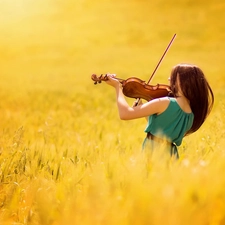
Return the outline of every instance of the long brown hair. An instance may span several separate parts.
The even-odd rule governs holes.
[[[204,75],[203,71],[198,67],[194,65],[186,64],[177,64],[172,70],[170,79],[171,89],[174,97],[178,97],[178,91],[177,84],[179,81],[180,88],[184,96],[189,100],[191,109],[194,115],[194,119],[193,124],[189,131],[186,134],[186,135],[194,132],[198,130],[204,122],[207,117],[211,111],[214,103],[214,95],[212,90]]]

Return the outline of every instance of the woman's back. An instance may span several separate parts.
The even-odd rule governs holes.
[[[185,112],[180,106],[175,98],[168,98],[170,102],[168,106],[165,110],[165,111],[159,114],[154,114],[150,116],[149,117],[147,126],[145,130],[145,132],[150,133],[155,136],[157,137],[164,138],[168,141],[176,143],[176,145],[180,145],[182,141],[182,139],[185,134],[191,127],[193,123],[194,118],[194,114],[191,112]]]

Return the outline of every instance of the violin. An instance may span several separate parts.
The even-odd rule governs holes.
[[[162,84],[152,85],[150,85],[150,82],[163,59],[171,45],[174,40],[176,36],[176,34],[175,33],[171,40],[164,52],[155,69],[149,79],[147,83],[144,81],[140,79],[135,77],[131,77],[125,80],[118,78],[114,78],[117,79],[122,84],[123,92],[125,96],[133,98],[137,98],[136,105],[138,105],[139,101],[141,98],[146,100],[149,101],[153,99],[168,96],[173,96],[172,92],[171,91],[170,86]],[[96,82],[93,84],[101,83],[101,81],[107,81],[108,79],[107,75],[103,76],[103,74],[98,77],[97,76],[96,74],[92,74],[91,79]]]
[[[153,99],[168,96],[172,96],[172,93],[169,85],[162,84],[152,85],[147,84],[146,82],[138,78],[134,77],[131,77],[127,79],[126,80],[118,78],[113,78],[118,80],[122,85],[122,89],[123,93],[126,97],[135,98],[135,99],[139,98],[144,99],[147,101],[149,101]],[[104,76],[102,73],[99,77],[95,74],[92,74],[91,78],[94,82],[94,84],[100,83],[103,81],[107,81],[108,79],[107,74]]]

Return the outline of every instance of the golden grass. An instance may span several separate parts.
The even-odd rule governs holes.
[[[42,0],[33,2],[26,0],[22,1],[2,0],[0,6],[2,21],[1,25],[0,50],[1,69],[0,74],[0,116],[1,120],[0,139],[0,224],[64,225],[75,224],[103,224],[112,225],[116,224],[189,225],[225,225],[225,196],[224,192],[225,180],[223,173],[225,169],[224,134],[224,70],[223,55],[225,47],[224,42],[224,11],[225,5],[222,0],[212,1],[201,1],[175,0],[169,1],[161,0],[156,2],[135,0],[65,1]],[[194,63],[203,68],[215,94],[215,107],[203,127],[195,134],[185,138],[180,149],[180,160],[173,162],[156,152],[151,160],[140,150],[144,136],[145,120],[119,121],[115,101],[114,90],[103,84],[94,86],[89,76],[94,73],[116,72],[120,78],[135,76],[147,81],[174,32],[177,37],[153,79],[153,83],[166,83],[172,66],[180,62]]]

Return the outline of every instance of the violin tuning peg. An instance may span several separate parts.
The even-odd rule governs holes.
[[[104,79],[104,80],[108,80],[108,78],[107,74],[105,74]]]

